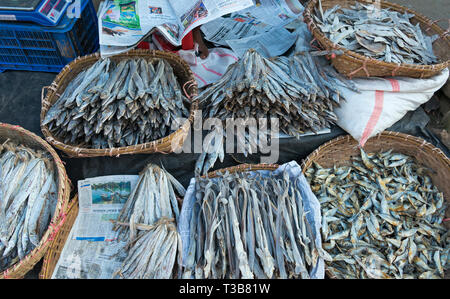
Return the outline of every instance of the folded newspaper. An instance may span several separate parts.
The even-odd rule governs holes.
[[[115,271],[119,269],[125,257],[122,249],[127,244],[116,240],[116,233],[113,229],[113,224],[110,220],[116,220],[124,204],[137,183],[138,175],[118,175],[114,176],[106,176],[86,179],[78,182],[79,212],[68,237],[52,275],[53,279],[72,279],[76,278],[95,279],[110,279]]]
[[[252,0],[199,0],[195,1],[187,0],[107,0],[101,7],[99,11],[99,25],[100,45],[104,46],[127,47],[131,47],[156,30],[162,33],[166,39],[174,45],[180,46],[183,37],[196,27],[211,21],[223,15],[244,9],[253,5]]]

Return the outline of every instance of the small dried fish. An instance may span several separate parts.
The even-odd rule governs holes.
[[[446,206],[443,195],[432,183],[431,179],[426,173],[430,171],[415,162],[413,158],[392,152],[366,153],[361,149],[361,157],[354,157],[348,165],[330,168],[322,168],[319,164],[307,170],[306,175],[312,190],[318,198],[323,212],[322,233],[325,249],[334,260],[326,262],[331,273],[338,278],[444,278],[444,268],[449,266],[448,259],[441,256],[448,256],[450,249],[450,237],[442,222],[445,216]]]
[[[380,9],[372,5],[364,5],[355,1],[355,5],[348,8],[342,8],[338,5],[328,10],[323,15],[321,3],[319,3],[319,11],[316,10],[314,18],[322,32],[334,43],[350,50],[372,58],[388,62],[403,64],[420,64],[429,65],[439,62],[433,51],[432,43],[440,36],[428,36],[424,34],[419,24],[413,25],[410,20],[414,15],[406,13],[402,14],[398,12],[387,9]]]

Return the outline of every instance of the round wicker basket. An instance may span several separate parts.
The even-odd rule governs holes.
[[[189,119],[185,121],[178,130],[163,138],[147,143],[130,146],[106,149],[99,149],[85,148],[81,146],[65,144],[60,140],[52,135],[47,126],[42,124],[47,112],[63,92],[66,87],[75,76],[83,70],[91,66],[100,59],[100,53],[90,54],[76,59],[64,67],[50,86],[46,86],[42,90],[41,129],[48,142],[65,153],[70,157],[118,156],[126,154],[132,154],[153,153],[157,152],[164,153],[170,153],[181,147],[187,136],[198,106],[198,100],[192,100]],[[132,50],[125,53],[116,55],[109,59],[117,62],[124,59],[137,58],[142,58],[146,59],[155,58],[159,58],[164,59],[171,64],[175,74],[189,99],[194,99],[198,92],[197,84],[193,75],[188,65],[178,56],[172,53],[153,50]],[[47,93],[44,99],[44,94],[47,89]]]
[[[431,65],[405,64],[388,63],[377,59],[367,57],[349,50],[330,41],[324,34],[317,25],[313,17],[314,13],[320,2],[319,0],[311,0],[305,8],[304,15],[304,20],[307,24],[315,39],[319,42],[321,46],[327,50],[340,50],[344,54],[332,56],[331,61],[336,70],[350,78],[357,77],[379,77],[402,76],[416,78],[428,78],[434,76],[450,65],[450,40],[447,33],[437,25],[427,18],[405,7],[384,1],[380,1],[381,8],[388,8],[393,11],[397,11],[402,13],[407,12],[416,15],[410,20],[414,24],[419,23],[424,34],[431,35],[439,34],[440,38],[433,43],[433,51],[440,61],[439,63]],[[358,2],[365,4],[373,4],[373,0],[321,0],[322,6],[324,11],[337,5],[346,8]]]
[[[53,148],[41,138],[33,133],[18,126],[2,123],[0,123],[0,143],[9,139],[14,142],[18,143],[33,149],[42,150],[47,152],[52,156],[57,174],[58,180],[58,199],[54,215],[38,246],[22,259],[0,274],[0,278],[22,278],[39,262],[46,252],[51,242],[66,219],[66,214],[71,190],[70,183],[63,164],[59,157]]]
[[[450,176],[450,160],[442,151],[431,144],[420,138],[397,132],[386,131],[368,140],[364,147],[365,152],[371,152],[386,151],[392,149],[396,152],[404,154],[414,158],[419,163],[426,166],[434,171],[430,176],[434,185],[444,194],[444,199],[450,203],[450,186],[449,182]],[[358,142],[349,135],[345,135],[332,140],[322,145],[307,157],[302,164],[303,173],[313,165],[313,161],[326,168],[343,165],[349,162],[352,157],[360,156],[360,152]],[[446,211],[446,218],[450,218],[450,204]],[[446,222],[445,226],[450,230],[450,223]],[[331,277],[331,273],[327,274]]]

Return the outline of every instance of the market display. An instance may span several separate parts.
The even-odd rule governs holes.
[[[330,254],[333,260],[327,262],[327,269],[332,276],[340,278],[443,278],[448,261],[450,249],[450,236],[443,224],[446,206],[443,194],[433,184],[428,174],[433,170],[416,163],[414,159],[406,155],[390,151],[374,153],[365,153],[361,148],[361,157],[353,157],[349,164],[329,168],[324,168],[317,164],[305,172],[313,191],[321,202],[323,248]]]
[[[276,175],[263,176],[257,173],[231,173],[227,171],[216,178],[196,178],[195,201],[190,218],[189,252],[183,260],[183,278],[249,279],[250,278],[310,278],[310,272],[320,257],[328,258],[315,237],[314,230],[307,219],[302,196],[296,181],[292,181],[286,172]]]
[[[189,117],[190,102],[184,95],[170,64],[163,59],[126,59],[116,63],[108,58],[99,60],[88,69],[79,73],[69,84],[55,103],[51,106],[41,125],[46,125],[55,137],[59,138],[66,144],[81,146],[87,146],[98,149],[121,147],[140,144],[159,139],[168,135],[180,126],[179,121],[183,118]]]
[[[1,271],[21,260],[38,245],[48,226],[56,208],[57,198],[57,180],[51,156],[41,151],[37,151],[8,140],[0,145],[0,267]]]
[[[334,43],[339,45],[347,49],[371,58],[401,64],[415,64],[430,65],[439,62],[436,56],[433,52],[433,43],[440,35],[429,36],[421,29],[419,24],[413,25],[410,20],[415,15],[406,13],[402,14],[398,12],[387,9],[376,8],[374,5],[364,5],[355,1],[355,5],[345,8],[338,5],[324,12],[321,4],[319,0],[319,9],[316,8],[314,18],[322,32]]]

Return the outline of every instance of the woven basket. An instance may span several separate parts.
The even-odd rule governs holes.
[[[401,76],[416,78],[428,78],[434,76],[450,65],[450,40],[444,30],[427,18],[409,9],[399,5],[383,1],[380,1],[381,8],[388,8],[393,11],[413,13],[415,16],[411,18],[412,25],[419,23],[424,34],[431,35],[437,34],[441,37],[433,43],[433,51],[441,63],[430,65],[408,64],[403,64],[389,63],[372,58],[367,57],[349,50],[343,47],[333,43],[324,35],[313,19],[314,12],[314,8],[319,6],[319,0],[311,0],[304,9],[304,20],[307,24],[315,39],[319,42],[321,46],[327,50],[338,50],[344,53],[341,55],[333,55],[331,61],[336,70],[350,78],[357,77],[378,77]],[[373,0],[321,0],[324,11],[338,5],[345,8],[355,4],[356,1],[365,4],[373,4]]]
[[[422,139],[409,135],[396,132],[386,131],[368,140],[364,147],[365,152],[373,152],[386,151],[391,149],[395,152],[398,152],[415,158],[418,163],[425,165],[435,171],[430,176],[434,185],[444,194],[444,199],[450,203],[450,159],[439,149]],[[312,167],[313,161],[326,168],[343,165],[349,162],[351,158],[360,156],[360,152],[358,142],[349,135],[341,136],[326,143],[321,146],[312,153],[303,161],[302,166],[303,172]],[[450,218],[450,204],[446,212],[446,218]],[[446,227],[450,230],[450,223],[446,222]],[[331,272],[326,273],[332,278]]]
[[[64,223],[71,189],[69,180],[62,162],[53,148],[41,138],[33,133],[18,126],[0,123],[0,142],[5,142],[8,138],[12,141],[23,145],[33,149],[43,150],[51,154],[56,166],[58,181],[58,199],[54,215],[47,230],[44,234],[37,247],[30,252],[27,256],[0,274],[0,278],[23,278],[36,264],[43,257],[55,235]]]
[[[157,153],[170,153],[181,147],[186,138],[198,106],[198,100],[193,100],[190,109],[190,116],[177,131],[161,139],[146,143],[132,146],[106,149],[97,149],[85,148],[66,144],[52,135],[47,126],[42,124],[47,112],[56,101],[70,82],[79,73],[92,65],[100,59],[100,53],[90,54],[76,59],[64,67],[50,86],[43,87],[42,92],[41,129],[48,142],[65,153],[70,157],[118,156],[126,154]],[[161,58],[170,63],[179,82],[188,98],[192,99],[197,95],[198,91],[197,84],[193,75],[188,65],[181,58],[174,54],[166,52],[151,50],[132,50],[125,53],[116,55],[110,58],[112,60],[116,62],[124,59],[137,58],[142,58],[146,59],[155,58]],[[47,93],[44,99],[45,90]]]
[[[44,257],[43,264],[39,276],[40,279],[51,279],[52,275],[60,256],[73,225],[78,215],[79,208],[78,205],[78,196],[75,196],[71,201],[67,213],[66,220],[56,235]]]

